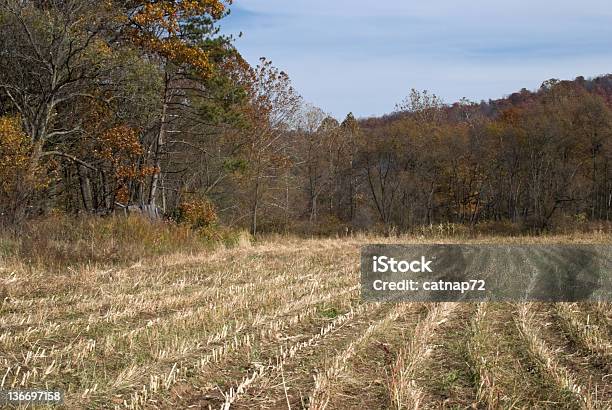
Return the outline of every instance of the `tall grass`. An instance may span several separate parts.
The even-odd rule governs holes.
[[[0,233],[0,263],[7,265],[12,262],[31,267],[50,269],[74,265],[93,264],[105,265],[128,262],[175,252],[190,253],[209,249],[220,243],[235,245],[242,245],[246,240],[242,234],[228,231],[221,231],[212,239],[187,225],[180,224],[170,221],[152,221],[140,216],[112,216],[106,217],[84,216],[76,218],[64,215],[52,215],[28,221],[16,232],[5,230]]]

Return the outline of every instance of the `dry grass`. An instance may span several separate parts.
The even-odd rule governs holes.
[[[591,409],[606,408],[598,399],[594,391],[587,386],[581,385],[571,370],[563,366],[556,357],[558,353],[553,350],[540,335],[539,327],[542,326],[536,319],[532,303],[523,303],[518,310],[517,325],[528,344],[530,352],[534,357],[539,366],[558,384],[560,388],[566,390],[571,393],[582,409]]]
[[[5,229],[0,236],[0,262],[24,269],[41,268],[47,271],[63,269],[68,266],[99,265],[111,266],[179,252],[185,254],[199,253],[213,248],[220,243],[235,246],[244,247],[250,245],[250,236],[243,232],[231,232],[220,229],[215,238],[211,238],[187,226],[169,221],[151,221],[138,215],[99,217],[87,216],[75,218],[59,214],[28,221],[15,232]]]
[[[449,303],[432,305],[425,319],[417,324],[412,334],[407,338],[406,345],[401,348],[391,369],[388,384],[388,389],[392,408],[398,409],[415,409],[421,406],[424,396],[422,389],[417,385],[416,374],[418,369],[431,352],[430,340],[437,327],[446,321],[449,314],[455,308],[455,304]]]
[[[580,309],[580,304],[576,303],[559,303],[554,306],[558,314],[563,320],[562,322],[566,330],[576,342],[593,353],[598,356],[603,360],[612,361],[612,344],[603,325],[594,317],[593,313],[585,312]]]
[[[498,355],[491,357],[485,356],[483,353],[487,351],[487,338],[490,335],[486,328],[487,324],[487,304],[483,302],[478,304],[476,313],[471,322],[472,339],[468,348],[471,364],[475,368],[478,375],[477,392],[476,396],[479,403],[491,409],[499,407],[501,404],[499,398],[500,394],[497,385],[497,375],[494,370],[497,366],[496,362],[491,363],[490,360],[496,361]]]
[[[310,394],[308,402],[310,409],[326,409],[334,392],[334,386],[339,378],[346,369],[348,362],[369,339],[376,333],[382,332],[386,327],[391,325],[397,320],[399,316],[405,314],[410,307],[410,304],[398,304],[391,309],[380,319],[370,324],[360,335],[350,342],[344,350],[335,356],[329,365],[319,373],[315,375],[314,387]]]
[[[208,408],[301,408],[343,407],[338,385],[345,383],[348,374],[368,380],[369,375],[353,371],[359,357],[370,354],[369,346],[385,339],[399,318],[421,305],[362,304],[358,299],[359,246],[369,243],[441,242],[439,238],[382,238],[363,235],[337,239],[271,238],[252,243],[246,235],[231,247],[205,247],[203,252],[173,244],[181,253],[150,251],[144,258],[136,246],[125,259],[137,261],[108,267],[86,263],[49,272],[42,263],[24,268],[13,261],[0,266],[0,292],[4,292],[0,309],[0,389],[33,387],[61,388],[66,391],[66,408],[182,408],[189,406]],[[440,325],[452,319],[453,304],[432,305],[403,340],[388,370],[388,380],[368,382],[375,392],[382,383],[388,391],[384,397],[373,396],[369,402],[395,408],[420,408],[425,398],[451,408],[453,397],[438,397],[414,375],[427,363],[432,335],[444,340]],[[564,370],[557,359],[562,352],[549,348],[538,334],[538,320],[527,306],[514,316],[535,363],[557,381],[556,388],[570,390],[579,404],[605,408],[611,397],[590,391],[569,369]],[[482,306],[470,323],[472,337],[470,350],[480,381],[473,389],[481,404],[493,407],[499,403],[495,371],[478,352],[488,348],[482,337],[492,331],[485,326],[489,316]],[[560,315],[589,349],[605,353],[611,339],[600,314],[599,328],[585,327],[576,306],[563,307]],[[575,237],[512,239],[520,242],[533,241],[589,242],[603,239],[579,234]],[[109,222],[112,236],[121,229]],[[476,241],[494,242],[500,239],[483,237]],[[591,307],[595,311],[605,311],[609,306]],[[109,253],[92,248],[101,257]],[[92,247],[77,240],[77,247]],[[39,254],[52,255],[50,247]],[[513,328],[512,321],[498,325]],[[359,394],[370,395],[367,387]],[[548,396],[542,386],[543,401]]]

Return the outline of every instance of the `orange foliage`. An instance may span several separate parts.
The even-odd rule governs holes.
[[[521,117],[521,110],[513,107],[511,107],[501,112],[500,117],[500,121],[508,125],[515,126],[518,124]]]
[[[172,35],[177,34],[180,28],[180,21],[193,16],[204,15],[209,15],[217,19],[221,17],[225,10],[224,4],[218,0],[166,0],[164,1],[153,1],[147,2],[141,10],[133,17],[133,21],[142,27],[153,26],[159,26]]]
[[[19,169],[26,167],[29,161],[31,148],[31,144],[28,137],[21,129],[19,119],[15,117],[0,117],[0,173],[3,177],[1,181],[5,181],[8,175],[15,172]]]
[[[122,125],[109,129],[100,136],[101,149],[93,151],[98,158],[108,161],[111,165],[116,179],[118,183],[116,192],[117,200],[121,202],[127,202],[129,198],[127,184],[132,180],[144,181],[145,177],[152,175],[157,172],[157,168],[149,166],[139,167],[137,159],[144,151],[140,143],[137,130],[126,125]]]
[[[125,157],[135,157],[142,154],[143,150],[138,138],[138,134],[136,130],[125,125],[121,125],[110,129],[103,133],[100,138],[103,147],[101,151],[98,151],[99,157],[116,162],[120,161],[122,156]]]
[[[8,194],[14,191],[20,186],[32,183],[38,188],[44,187],[44,181],[40,178],[39,171],[31,169],[32,161],[31,162],[32,146],[30,139],[23,131],[21,127],[21,123],[18,117],[6,117],[0,117],[0,192]]]
[[[189,226],[193,229],[198,231],[203,235],[207,237],[212,238],[218,235],[217,229],[215,229],[218,219],[215,207],[212,202],[205,198],[198,199],[185,199],[178,207],[179,216],[178,221]]]
[[[131,33],[135,43],[177,64],[188,64],[197,70],[204,77],[211,75],[212,69],[209,53],[197,46],[187,43],[181,38],[180,27],[181,22],[193,17],[208,15],[214,19],[221,18],[226,9],[224,3],[219,0],[164,0],[160,1],[149,1],[132,17],[133,29]],[[226,3],[231,4],[231,0]]]

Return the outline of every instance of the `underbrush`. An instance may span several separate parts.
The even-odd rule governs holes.
[[[106,265],[136,261],[144,258],[179,252],[190,253],[208,250],[222,245],[229,246],[242,246],[251,240],[244,232],[219,228],[214,232],[198,230],[187,224],[181,224],[167,220],[153,221],[139,215],[102,217],[90,216],[72,217],[65,215],[51,215],[27,221],[17,230],[5,230],[0,233],[0,264],[9,266],[12,262],[32,267],[39,267],[49,269],[75,265],[94,264]]]
[[[29,220],[16,230],[0,229],[0,268],[19,265],[24,267],[51,270],[80,265],[112,265],[132,262],[152,257],[176,253],[187,254],[211,250],[219,246],[232,247],[249,247],[255,239],[246,231],[229,229],[217,223],[199,224],[187,218],[178,223],[172,220],[153,221],[140,215],[99,217],[95,216],[82,216],[76,217],[63,214],[54,214]],[[302,238],[351,238],[362,241],[380,241],[384,236],[391,240],[416,241],[449,240],[468,241],[477,240],[514,241],[553,240],[562,237],[569,239],[609,240],[612,230],[612,222],[584,222],[542,232],[526,230],[515,224],[503,221],[482,223],[473,226],[449,223],[416,226],[406,232],[395,229],[384,229],[368,231],[351,230],[344,226],[332,223],[327,231],[303,231],[297,230],[292,233],[267,233],[258,235],[257,242],[285,243]]]

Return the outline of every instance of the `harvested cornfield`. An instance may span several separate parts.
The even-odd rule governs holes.
[[[362,303],[359,293],[359,248],[368,243],[424,242],[424,239],[363,238],[308,240],[280,238],[255,245],[214,251],[200,255],[182,255],[142,261],[136,265],[113,269],[69,268],[57,275],[5,266],[0,273],[6,299],[0,309],[0,389],[57,388],[65,390],[64,408],[183,408],[294,409],[397,408],[570,408],[603,409],[612,408],[612,316],[610,303],[517,304],[503,303]],[[514,239],[518,242],[579,243],[610,241],[607,237],[582,237],[578,238]]]

